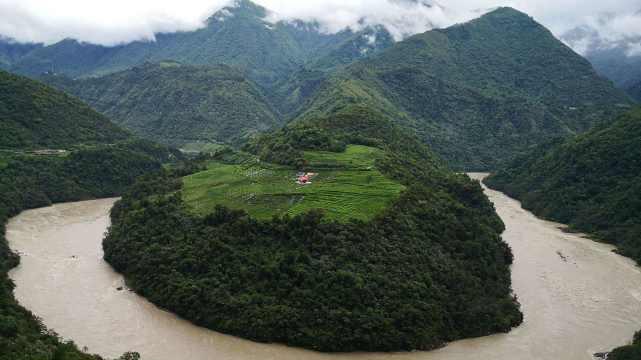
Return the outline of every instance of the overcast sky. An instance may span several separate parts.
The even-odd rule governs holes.
[[[438,0],[439,5],[429,8],[420,4],[432,0],[254,0],[271,11],[270,21],[296,19],[318,21],[326,31],[336,31],[349,27],[358,27],[364,24],[380,24],[385,26],[397,39],[435,27],[444,27],[476,17],[489,9],[499,6],[512,6],[531,15],[549,28],[558,36],[577,26],[589,26],[597,30],[605,44],[631,38],[641,39],[641,0],[608,0],[604,1],[582,0]],[[83,41],[108,45],[139,40],[153,40],[153,33],[193,30],[204,25],[204,20],[216,11],[230,4],[232,0],[0,0],[0,34],[20,41],[53,43],[65,38],[73,38]],[[641,43],[630,44],[630,53],[641,53]],[[577,50],[582,51],[585,44],[573,44]]]

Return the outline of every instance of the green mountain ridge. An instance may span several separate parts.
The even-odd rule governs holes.
[[[191,32],[158,35],[155,42],[140,42],[109,48],[86,44],[73,44],[72,40],[37,50],[51,55],[37,55],[35,51],[23,58],[25,67],[17,70],[39,74],[49,68],[27,65],[29,57],[47,62],[53,56],[55,72],[73,77],[102,74],[119,70],[131,75],[131,69],[147,61],[154,62],[173,59],[187,65],[228,64],[260,87],[266,100],[249,96],[247,109],[237,105],[230,106],[242,111],[230,111],[227,105],[242,103],[211,104],[206,101],[187,113],[176,111],[144,111],[127,96],[122,101],[107,89],[111,86],[124,92],[122,85],[112,83],[114,76],[80,81],[69,90],[138,134],[175,145],[172,137],[179,134],[189,140],[202,132],[209,142],[243,136],[285,122],[330,115],[350,104],[367,105],[414,132],[454,168],[468,170],[486,170],[496,168],[511,157],[554,137],[578,134],[628,108],[632,102],[627,95],[597,74],[588,62],[558,40],[546,29],[528,16],[510,8],[500,8],[470,22],[417,35],[395,44],[383,27],[369,27],[359,32],[345,31],[331,35],[319,33],[318,24],[299,22],[265,23],[265,9],[245,0],[212,16],[207,27]],[[151,92],[161,97],[169,95],[172,84],[153,83],[153,88],[141,85],[137,94]],[[222,109],[213,126],[199,117],[211,109],[204,119],[209,119]],[[78,84],[91,84],[94,94]]]
[[[257,86],[243,77],[241,72],[225,65],[213,66],[194,66],[167,61],[157,64],[148,63],[131,69],[97,78],[72,80],[63,76],[47,75],[42,80],[82,99],[118,124],[128,129],[139,136],[178,147],[191,142],[236,143],[256,132],[270,129],[280,124],[279,116]]]
[[[312,78],[303,78],[302,85],[311,84],[307,91],[310,97],[299,96],[289,105],[299,120],[320,115],[328,116],[350,103],[367,104],[407,128],[412,129],[456,169],[485,170],[495,167],[513,155],[552,136],[569,135],[584,131],[594,125],[605,115],[620,112],[618,106],[627,107],[631,101],[608,81],[599,77],[588,62],[559,41],[546,29],[524,14],[510,8],[501,8],[468,23],[413,36],[377,54],[350,65],[344,70],[318,81],[318,74],[308,73]]]
[[[116,126],[105,117],[97,113],[84,103],[60,91],[55,90],[40,83],[2,71],[0,71],[0,149],[49,148],[65,148],[78,143],[108,143],[128,139],[130,134]]]

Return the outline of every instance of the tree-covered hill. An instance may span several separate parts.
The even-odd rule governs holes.
[[[77,96],[114,121],[139,136],[175,146],[180,146],[192,142],[209,142],[228,143],[237,142],[257,131],[264,131],[280,124],[277,115],[256,85],[246,78],[237,70],[228,66],[191,66],[169,61],[156,64],[148,63],[128,70],[96,78],[73,80],[63,76],[49,75],[42,78],[45,82]]]
[[[181,157],[179,153],[147,141],[137,140],[80,101],[38,82],[0,71],[0,360],[58,359],[63,360],[101,360],[99,356],[85,354],[72,343],[67,343],[50,331],[31,313],[19,305],[13,296],[14,285],[8,277],[7,272],[19,263],[19,257],[9,250],[5,237],[5,226],[8,219],[23,210],[49,205],[55,202],[73,201],[120,195],[137,177],[149,172],[160,171],[162,163]],[[65,151],[47,151],[43,148],[52,148]],[[122,359],[134,359],[130,356]]]
[[[352,64],[343,71],[321,81],[300,83],[309,85],[307,92],[312,98],[300,97],[292,103],[293,113],[303,113],[302,118],[329,115],[350,103],[368,104],[403,126],[412,129],[439,154],[455,167],[471,170],[493,168],[513,154],[554,136],[569,135],[586,130],[603,118],[618,111],[618,106],[627,106],[630,100],[608,81],[599,77],[588,62],[559,41],[546,29],[528,16],[510,8],[500,8],[476,20],[441,30],[434,30],[411,37],[378,54]]]
[[[129,134],[109,121],[106,117],[99,114],[82,102],[60,91],[55,90],[39,82],[5,72],[0,70],[0,149],[49,148],[65,148],[71,145],[80,143],[91,144],[115,142],[129,138]]]
[[[512,257],[509,247],[501,240],[502,224],[477,182],[448,171],[420,141],[367,106],[350,106],[335,116],[291,124],[283,129],[257,138],[245,148],[261,157],[262,169],[298,169],[318,171],[319,163],[351,163],[348,167],[321,168],[317,184],[313,179],[307,195],[332,196],[335,202],[345,195],[343,185],[356,186],[362,182],[347,183],[339,179],[341,171],[355,173],[361,163],[377,184],[393,185],[390,180],[405,187],[386,207],[362,218],[363,208],[338,218],[324,215],[322,210],[309,210],[294,216],[280,216],[274,204],[272,217],[255,207],[267,188],[257,178],[246,187],[262,187],[238,198],[228,184],[244,176],[258,176],[259,172],[230,175],[220,174],[242,157],[225,155],[219,161],[231,162],[224,170],[221,164],[183,180],[174,174],[152,175],[137,183],[112,210],[112,227],[103,244],[106,260],[124,275],[132,288],[155,303],[205,327],[259,341],[284,343],[322,351],[386,351],[436,348],[451,340],[505,332],[523,320],[511,292],[509,268]],[[213,189],[203,196],[219,198],[227,191],[229,199],[222,198],[220,205],[208,204],[209,212],[193,211],[192,187],[208,180]],[[322,172],[334,172],[335,182],[322,178]],[[276,197],[278,182],[272,182],[268,190]],[[355,156],[354,149],[368,149]],[[259,220],[244,211],[261,215]],[[275,171],[264,176],[280,176]],[[323,187],[313,194],[315,185]]]
[[[621,254],[632,258],[641,264],[641,110],[637,109],[619,117],[609,125],[599,127],[587,133],[567,140],[541,146],[529,154],[519,157],[486,180],[487,184],[522,201],[524,207],[543,217],[569,224],[571,228],[592,234],[598,238],[615,244]]]

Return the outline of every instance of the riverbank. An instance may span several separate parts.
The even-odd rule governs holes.
[[[130,350],[140,351],[144,359],[166,360],[180,358],[188,360],[223,359],[349,359],[466,360],[472,358],[512,360],[517,356],[522,360],[548,359],[589,360],[593,353],[605,351],[628,342],[641,323],[641,291],[641,273],[632,261],[611,252],[611,246],[586,240],[578,234],[568,234],[559,230],[560,225],[538,219],[520,207],[518,202],[494,191],[486,190],[507,228],[503,236],[513,249],[515,260],[512,270],[513,287],[520,300],[525,317],[524,324],[510,333],[452,343],[445,348],[430,352],[378,354],[323,354],[275,345],[259,344],[199,328],[155,307],[144,299],[127,290],[117,291],[125,282],[102,259],[102,236],[108,224],[108,213],[113,199],[56,205],[48,208],[28,211],[11,220],[7,233],[11,248],[22,253],[22,264],[9,274],[17,285],[16,298],[62,336],[105,356],[114,356]]]

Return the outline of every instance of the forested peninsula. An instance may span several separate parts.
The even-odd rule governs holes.
[[[258,341],[282,343],[327,352],[364,351],[427,350],[437,348],[449,341],[507,331],[523,321],[510,285],[511,250],[499,237],[504,227],[478,183],[447,170],[422,143],[372,111],[355,105],[332,117],[292,125],[257,139],[245,148],[254,154],[224,153],[203,165],[207,169],[190,176],[219,170],[224,165],[244,166],[242,174],[253,177],[287,170],[293,180],[297,172],[317,173],[310,187],[341,179],[337,176],[322,178],[324,171],[355,172],[354,145],[374,149],[367,153],[379,154],[371,166],[362,167],[361,172],[379,172],[386,178],[405,187],[389,204],[366,221],[351,216],[328,217],[344,195],[339,193],[323,207],[292,215],[252,216],[257,202],[267,201],[277,195],[271,190],[256,190],[235,207],[216,206],[204,214],[191,208],[184,184],[192,180],[175,170],[147,177],[136,183],[112,209],[112,224],[103,244],[107,261],[126,277],[130,287],[150,300],[204,327]],[[231,188],[238,178],[217,184]],[[365,176],[360,186],[377,183]],[[295,194],[280,194],[297,199]]]

